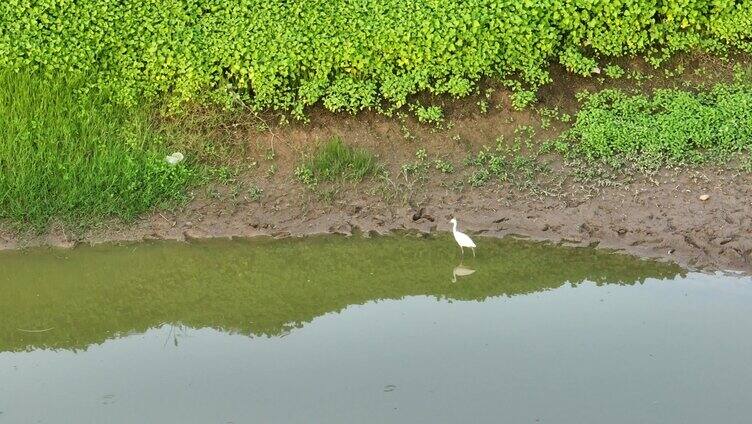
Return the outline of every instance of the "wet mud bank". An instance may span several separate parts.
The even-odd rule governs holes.
[[[440,187],[427,187],[413,200],[402,204],[386,202],[365,182],[340,192],[336,199],[325,201],[296,185],[268,185],[263,200],[234,202],[196,199],[176,213],[157,212],[129,224],[112,222],[78,235],[56,228],[41,236],[20,235],[9,232],[0,233],[0,249],[14,249],[44,245],[69,248],[81,243],[91,244],[159,239],[187,241],[194,239],[267,236],[279,238],[326,234],[341,234],[365,237],[407,231],[423,234],[450,231],[449,219],[457,216],[462,230],[476,237],[502,237],[510,236],[570,245],[604,248],[644,257],[674,262],[690,269],[710,271],[722,270],[752,273],[752,197],[750,176],[742,174],[733,175],[727,172],[694,171],[673,173],[602,189],[596,193],[571,187],[566,196],[535,196],[492,188],[457,192]],[[483,251],[481,238],[478,253]]]

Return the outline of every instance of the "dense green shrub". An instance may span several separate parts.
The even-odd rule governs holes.
[[[5,0],[0,3],[0,66],[55,75],[68,70],[97,76],[99,85],[113,87],[122,101],[168,94],[173,102],[214,100],[228,101],[238,94],[255,107],[292,109],[300,113],[304,107],[320,101],[331,110],[354,111],[386,103],[404,105],[409,94],[421,91],[465,96],[481,76],[514,77],[533,86],[547,81],[546,64],[556,58],[574,72],[590,74],[597,56],[642,53],[652,56],[695,47],[720,48],[731,46],[749,49],[752,32],[752,1],[728,0],[399,0],[77,0]]]
[[[6,72],[0,72],[0,220],[8,219],[23,226],[32,226],[42,230],[53,218],[78,225],[103,217],[116,216],[131,218],[165,201],[179,197],[191,171],[182,164],[171,166],[167,164],[160,137],[150,128],[148,115],[137,110],[113,104],[104,93],[82,93],[80,83],[63,78],[51,82],[35,77]]]
[[[666,163],[700,162],[710,157],[729,157],[727,154],[752,150],[752,86],[745,84],[734,84],[719,84],[707,92],[695,93],[673,89],[658,90],[652,95],[631,95],[615,90],[607,90],[583,97],[582,109],[578,112],[576,123],[558,142],[559,149],[574,157],[607,162],[617,166],[629,161],[635,161],[655,168]]]

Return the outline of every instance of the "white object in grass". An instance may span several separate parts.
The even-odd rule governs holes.
[[[165,161],[169,164],[173,166],[175,166],[176,165],[184,160],[184,155],[179,152],[175,152],[165,157]]]

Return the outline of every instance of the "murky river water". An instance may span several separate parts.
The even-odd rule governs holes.
[[[752,423],[752,279],[687,273],[674,266],[584,249],[558,248],[516,241],[481,240],[478,258],[467,257],[459,267],[459,252],[449,238],[421,239],[406,236],[383,238],[318,238],[302,240],[215,241],[190,244],[165,243],[0,253],[0,423],[476,423]]]

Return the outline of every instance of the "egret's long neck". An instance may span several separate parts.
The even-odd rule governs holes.
[[[455,232],[456,234],[457,230],[457,222],[455,222],[457,221],[453,222],[453,232]]]

